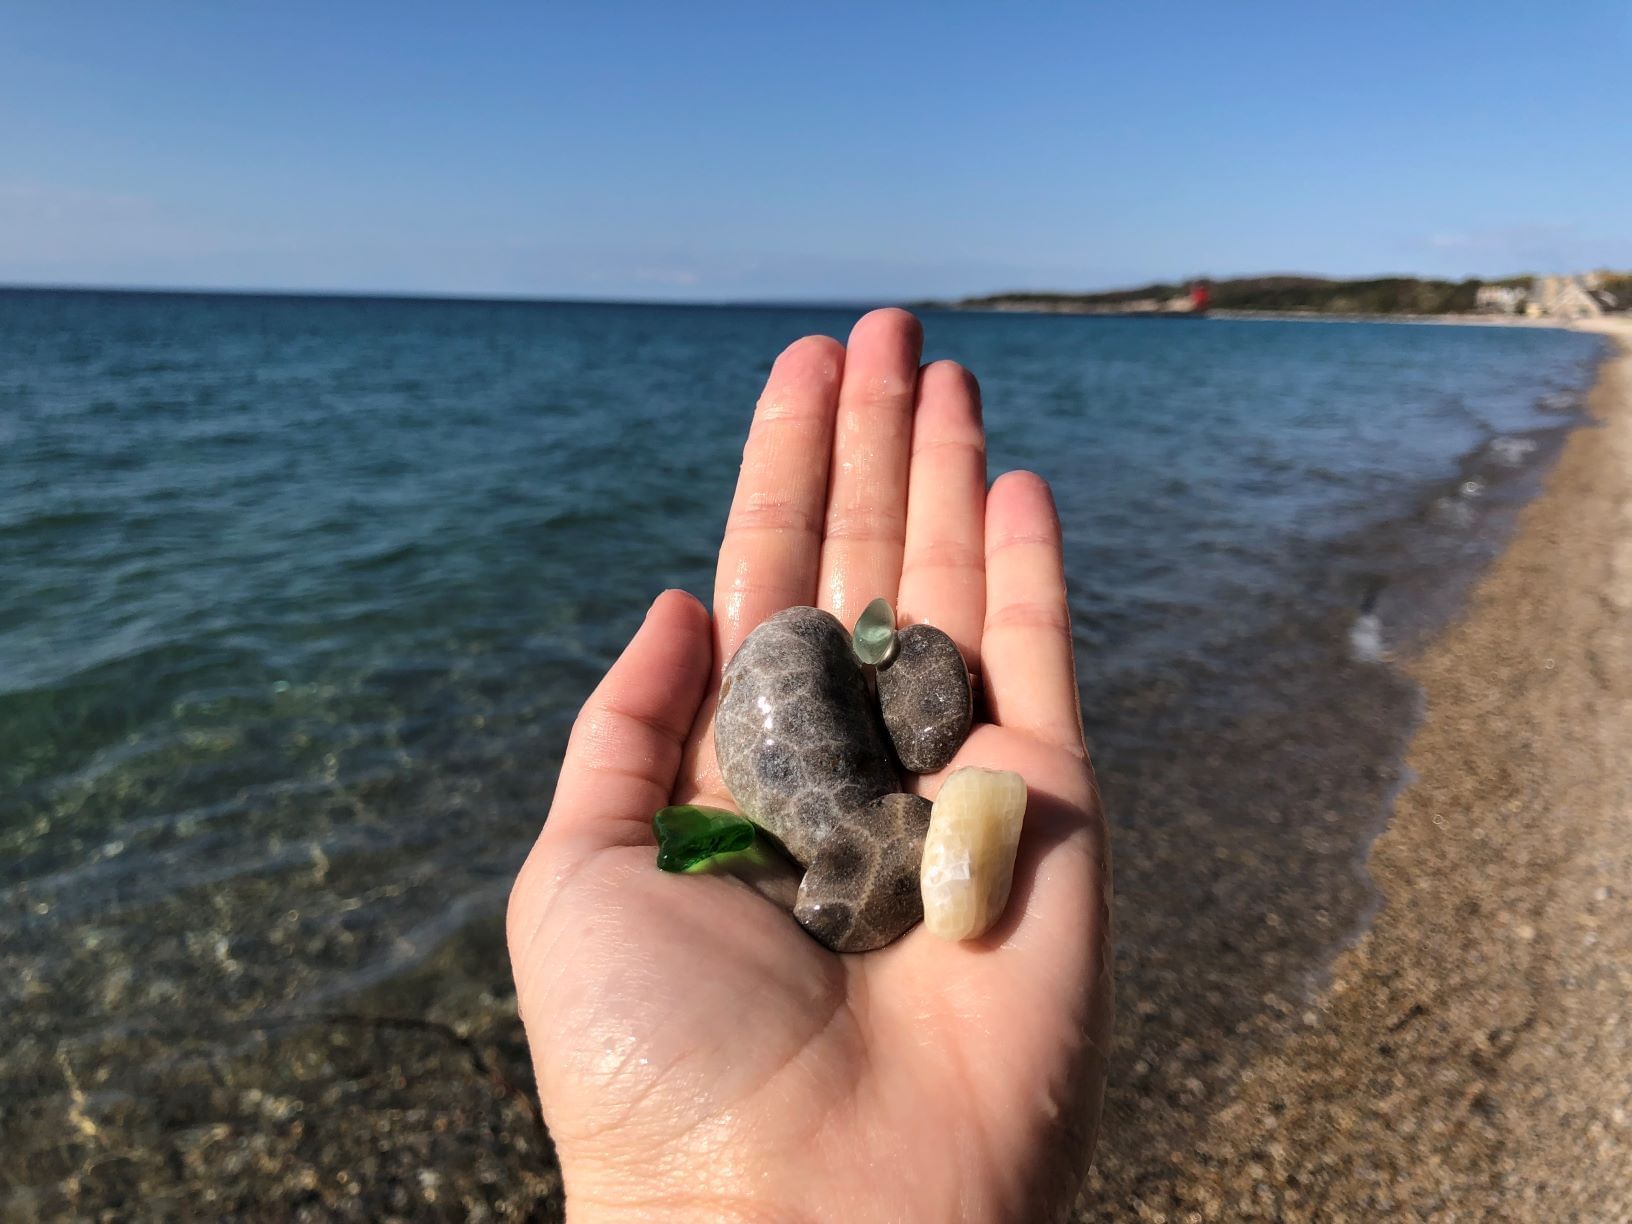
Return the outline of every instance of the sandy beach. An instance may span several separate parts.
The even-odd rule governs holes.
[[[1632,1218],[1632,860],[1632,403],[1632,321],[1587,324],[1613,337],[1619,352],[1605,364],[1588,406],[1597,425],[1574,433],[1540,497],[1524,510],[1511,545],[1486,575],[1462,617],[1406,667],[1424,689],[1427,715],[1409,751],[1410,779],[1368,861],[1384,903],[1370,931],[1336,963],[1329,988],[1286,1027],[1292,1034],[1250,1062],[1201,1127],[1194,1150],[1169,1153],[1170,1175],[1147,1174],[1116,1214],[1149,1220],[1623,1220]]]

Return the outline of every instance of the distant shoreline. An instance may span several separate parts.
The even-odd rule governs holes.
[[[1562,320],[1632,312],[1632,272],[1598,269],[1577,274],[1536,276],[1523,274],[1491,279],[1472,277],[1456,280],[1404,275],[1352,278],[1275,274],[1216,279],[1207,277],[1099,291],[1014,290],[925,303],[926,307],[958,310],[1181,318],[1193,316],[1356,319],[1433,318],[1479,319],[1536,317]]]
[[[1211,320],[1306,322],[1317,323],[1391,323],[1433,325],[1545,328],[1571,330],[1578,321],[1565,318],[1471,313],[1444,314],[1392,313],[1354,313],[1228,309],[1214,309],[1200,315],[1174,311],[1170,313],[1122,312],[1111,310],[1035,309],[998,306],[965,306],[948,303],[918,303],[909,308],[919,312],[1048,316],[1110,320],[1149,319],[1200,322]],[[1609,316],[1632,319],[1632,315]]]
[[[1464,314],[1359,313],[1349,314],[1285,311],[1217,310],[1209,312],[1208,318],[1224,319],[1332,323],[1391,323],[1460,326],[1528,327],[1571,330],[1573,321],[1565,318],[1470,313]]]
[[[498,293],[490,294],[431,291],[307,288],[230,288],[171,286],[73,285],[0,283],[0,295],[72,296],[96,296],[130,298],[248,299],[276,301],[491,306],[560,306],[598,308],[803,311],[816,310],[864,311],[899,304],[897,299],[885,298],[858,300],[839,299],[785,300],[580,297]]]

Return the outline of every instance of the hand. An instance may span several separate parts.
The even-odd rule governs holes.
[[[521,1011],[573,1218],[1034,1220],[1067,1208],[1093,1153],[1111,1009],[1108,852],[1098,796],[1083,744],[1057,517],[1047,485],[1033,474],[1007,474],[987,490],[978,387],[963,369],[944,361],[919,370],[921,331],[910,314],[882,309],[860,320],[846,348],[822,336],[797,341],[777,359],[754,418],[717,568],[713,619],[687,594],[666,592],[578,716],[548,818],[510,898],[509,941]],[[785,606],[816,603],[848,625],[875,596],[893,599],[901,622],[928,621],[949,632],[984,685],[985,715],[953,762],[1019,771],[1030,797],[1011,898],[1002,921],[983,941],[951,945],[918,928],[878,953],[836,956],[744,883],[725,875],[669,875],[656,870],[650,816],[671,801],[733,807],[716,767],[711,738],[713,695],[724,663],[758,622]],[[921,779],[921,793],[934,797],[939,776]]]

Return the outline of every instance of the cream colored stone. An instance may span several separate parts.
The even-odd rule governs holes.
[[[934,802],[924,848],[920,877],[925,927],[939,938],[955,941],[980,937],[995,924],[1007,904],[1026,801],[1026,784],[1018,773],[969,767],[957,770],[947,778]]]

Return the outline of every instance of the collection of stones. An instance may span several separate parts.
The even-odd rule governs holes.
[[[896,630],[892,608],[882,598],[870,604],[850,633],[829,612],[793,606],[769,618],[749,635],[723,672],[715,721],[715,746],[723,777],[743,815],[692,805],[665,808],[654,816],[661,869],[685,872],[725,865],[766,839],[803,869],[791,913],[810,935],[836,952],[863,952],[886,946],[922,920],[932,934],[952,941],[979,938],[998,920],[1007,902],[1026,799],[1025,783],[1016,773],[965,767],[946,777],[934,803],[901,790],[901,773],[930,774],[949,764],[969,733],[973,714],[972,685],[960,651],[947,634],[923,623]]]

